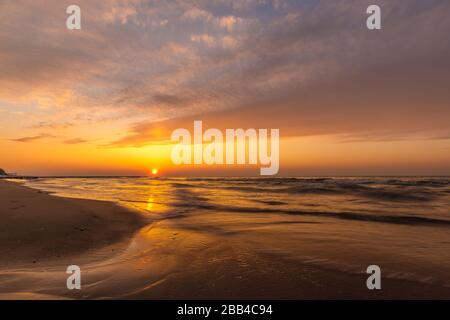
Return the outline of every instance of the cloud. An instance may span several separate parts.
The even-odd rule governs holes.
[[[229,31],[231,32],[237,25],[242,23],[244,21],[241,18],[230,15],[228,15],[230,16],[220,17],[218,22],[220,26],[225,28]]]
[[[214,17],[212,14],[205,10],[203,10],[195,7],[187,10],[183,13],[183,17],[187,19],[194,20],[200,19],[208,21],[212,20]]]
[[[450,75],[439,73],[441,66],[429,61],[422,63],[422,68],[411,70],[409,64],[392,67],[378,68],[377,73],[368,78],[365,74],[349,75],[338,84],[332,79],[326,83],[322,82],[302,89],[287,87],[277,95],[272,95],[270,99],[261,93],[260,100],[241,100],[242,104],[234,108],[193,114],[160,121],[141,122],[130,127],[127,135],[115,141],[110,145],[116,147],[131,146],[138,147],[156,143],[163,143],[169,141],[172,130],[179,128],[192,128],[194,120],[202,120],[205,127],[224,130],[228,128],[279,128],[282,137],[286,137],[335,134],[340,136],[342,141],[379,141],[412,139],[417,140],[425,140],[446,137],[450,134],[448,124],[450,113],[447,102],[441,98],[450,96],[444,87],[435,87],[434,83],[445,83],[450,81]],[[432,109],[423,107],[425,105],[434,107]]]
[[[69,128],[75,125],[74,123],[67,123],[69,122],[63,123],[53,123],[44,121],[40,121],[40,122],[33,124],[27,127],[27,128],[32,129],[57,129],[64,128],[62,129]]]
[[[45,134],[39,134],[41,135],[23,137],[14,139],[11,139],[11,141],[27,143],[25,142],[33,142],[35,141],[54,137],[53,135]]]
[[[200,43],[204,43],[210,46],[212,46],[214,45],[216,41],[215,38],[206,34],[202,34],[198,35],[191,35],[190,37],[191,41]]]
[[[280,127],[282,135],[333,134],[354,134],[364,136],[366,131],[382,133],[386,130],[408,135],[447,127],[450,120],[448,84],[450,79],[448,57],[450,50],[448,39],[450,3],[443,1],[396,0],[379,2],[383,12],[383,29],[379,32],[369,32],[365,26],[366,8],[371,2],[367,0],[305,1],[214,0],[176,1],[79,1],[83,22],[81,32],[68,32],[60,17],[65,15],[65,3],[56,0],[18,1],[3,3],[0,42],[0,100],[14,104],[14,112],[22,112],[20,125],[37,130],[63,122],[76,126],[96,122],[111,121],[128,130],[130,134],[122,139],[115,139],[115,145],[142,145],[159,139],[148,138],[156,124],[169,128],[175,125],[188,125],[194,116],[229,127]],[[117,134],[114,128],[107,136]]]
[[[184,99],[174,95],[168,94],[158,93],[154,95],[153,96],[153,100],[154,102],[168,105],[178,105],[182,104],[185,100]]]
[[[79,144],[88,142],[88,141],[83,139],[77,138],[71,138],[73,139],[69,139],[62,142],[65,144]]]
[[[239,45],[239,41],[234,38],[235,37],[228,36],[224,36],[222,39],[222,46],[227,49],[234,49]]]
[[[246,19],[232,15],[220,16],[216,16],[209,12],[205,10],[201,9],[194,7],[196,8],[191,8],[185,11],[182,16],[184,19],[194,21],[200,21],[210,23],[215,26],[226,29],[229,33],[236,29],[237,26],[252,22],[252,18]]]

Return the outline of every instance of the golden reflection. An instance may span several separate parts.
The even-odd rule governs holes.
[[[148,196],[147,200],[144,204],[144,209],[150,212],[155,213],[165,213],[168,209],[168,204],[170,201],[169,196],[170,198],[170,190],[167,185],[164,184],[157,180],[150,180],[148,186],[146,186],[148,192]]]
[[[151,211],[153,211],[154,203],[154,199],[153,195],[150,195],[149,200],[148,198],[146,210]]]

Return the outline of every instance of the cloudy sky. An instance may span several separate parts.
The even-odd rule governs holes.
[[[173,129],[183,127],[191,129],[193,120],[203,120],[205,127],[230,128],[279,128],[281,137],[281,175],[450,175],[450,2],[446,0],[345,0],[176,0],[172,1],[142,0],[68,1],[54,0],[0,0],[0,166],[8,171],[30,174],[142,174],[155,166],[168,174],[254,174],[254,168],[177,168],[170,164],[170,146],[167,141]],[[382,30],[371,31],[366,28],[366,7],[376,3],[382,8]],[[66,29],[66,7],[75,3],[81,8],[82,30]]]

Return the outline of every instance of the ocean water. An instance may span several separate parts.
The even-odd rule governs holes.
[[[429,177],[325,178],[312,178],[78,178],[43,178],[25,182],[28,186],[47,191],[60,196],[113,201],[127,207],[136,209],[149,218],[149,226],[155,221],[170,221],[171,227],[189,236],[189,248],[206,246],[206,239],[216,239],[216,243],[228,243],[234,253],[241,252],[239,262],[242,266],[253,265],[249,273],[258,271],[253,262],[257,256],[271,255],[290,264],[309,265],[336,271],[357,274],[365,273],[367,266],[374,264],[382,268],[383,276],[446,287],[450,287],[450,179],[446,177]],[[211,257],[206,257],[202,263],[209,264]],[[195,243],[193,239],[203,239]]]
[[[338,219],[416,225],[450,225],[450,178],[444,178],[157,178],[44,178],[27,181],[27,185],[62,196],[113,201],[140,210],[146,215],[168,215],[194,212],[200,210],[218,210],[236,213],[279,213],[291,215],[307,215],[332,217]]]

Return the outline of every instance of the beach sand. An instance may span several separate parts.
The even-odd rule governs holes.
[[[56,260],[66,258],[113,244],[129,237],[144,224],[144,219],[138,214],[109,202],[56,197],[38,190],[32,189],[13,182],[0,180],[0,266],[32,265],[44,261]]]
[[[405,280],[394,277],[383,277],[381,290],[368,290],[366,286],[367,275],[364,269],[378,254],[394,265],[402,262],[400,257],[389,255],[389,247],[369,248],[368,253],[346,236],[351,228],[364,226],[361,222],[337,223],[333,218],[290,217],[273,215],[236,217],[233,213],[217,212],[206,215],[182,216],[146,222],[139,214],[108,202],[62,198],[54,196],[10,182],[0,181],[0,299],[216,299],[406,299],[450,298],[450,288],[438,284]],[[82,272],[82,290],[68,290],[66,286],[66,267],[72,264],[80,265]],[[355,257],[361,261],[361,270],[337,270],[332,263],[333,259],[346,259],[350,261]],[[325,243],[308,232],[299,233],[297,227],[322,228],[336,240]],[[293,242],[298,243],[298,251],[307,256],[320,252],[321,256],[328,257],[327,263],[313,259],[300,259],[287,250]],[[380,244],[392,231],[386,228],[386,237],[380,237]]]

